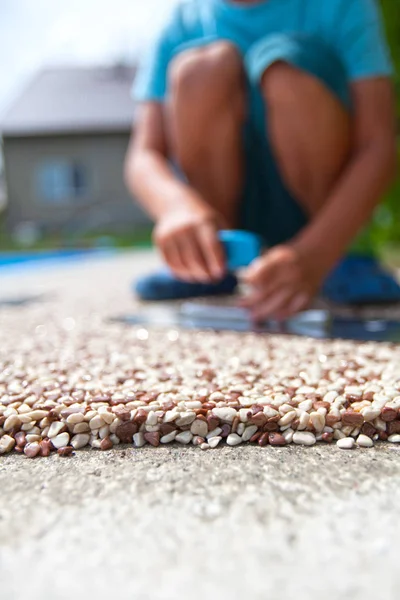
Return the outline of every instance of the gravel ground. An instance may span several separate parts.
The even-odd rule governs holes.
[[[200,452],[197,448],[180,446],[136,449],[124,446],[105,452],[80,450],[73,458],[50,457],[33,461],[11,453],[0,458],[0,596],[12,600],[26,595],[36,600],[49,593],[56,599],[118,596],[138,600],[168,600],[186,596],[196,599],[217,596],[224,599],[281,597],[347,599],[396,598],[400,577],[397,570],[398,508],[400,499],[398,445],[378,444],[375,448],[345,452],[334,446],[267,448],[243,446]],[[79,356],[85,369],[85,352],[107,356],[111,374],[130,352],[130,344],[164,342],[166,358],[172,344],[167,334],[150,334],[148,341],[134,331],[105,323],[105,316],[132,311],[129,284],[133,275],[155,263],[153,257],[143,254],[62,267],[58,271],[42,269],[33,275],[26,271],[2,276],[0,300],[16,298],[20,293],[44,296],[42,300],[22,307],[0,308],[0,340],[4,359],[5,348],[15,371],[21,358],[28,356],[31,366],[39,365],[43,354],[68,361],[71,355]],[[309,352],[315,343],[286,341],[287,356]],[[215,348],[208,358],[218,366],[214,334],[202,335],[197,342]],[[225,357],[236,348],[231,334],[219,337]],[[386,351],[390,363],[398,352],[371,346],[368,352],[375,351],[379,363]],[[247,338],[248,354],[259,352],[259,343]],[[356,345],[339,346],[353,356],[360,352]],[[338,346],[331,342],[323,347],[333,354]],[[122,348],[115,350],[119,338]]]

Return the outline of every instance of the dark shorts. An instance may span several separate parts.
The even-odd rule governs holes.
[[[283,61],[315,76],[335,95],[346,108],[350,107],[349,85],[344,67],[335,53],[319,37],[291,34],[274,34],[261,39],[251,47],[244,58],[244,62],[248,78],[249,117],[244,129],[244,139],[246,162],[246,175],[239,221],[241,228],[261,235],[269,246],[285,242],[294,236],[307,224],[307,217],[297,201],[286,188],[271,150],[268,135],[265,108],[259,85],[262,75],[274,62]],[[195,40],[181,50],[208,44],[217,41],[216,39]]]

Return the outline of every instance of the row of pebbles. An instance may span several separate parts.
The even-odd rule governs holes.
[[[203,450],[213,449],[222,445],[237,446],[244,443],[277,446],[292,444],[311,446],[319,442],[334,444],[343,449],[357,447],[370,448],[378,441],[400,443],[400,374],[398,370],[400,350],[397,346],[308,340],[297,338],[204,332],[149,332],[143,329],[125,329],[113,326],[102,335],[77,334],[70,337],[56,331],[27,340],[16,353],[0,352],[0,455],[15,451],[30,458],[48,456],[53,452],[66,457],[85,446],[106,451],[120,444],[131,444],[136,448],[174,443],[197,446]]]

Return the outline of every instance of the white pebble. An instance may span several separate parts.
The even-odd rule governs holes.
[[[214,437],[208,441],[208,444],[210,448],[216,448],[222,439],[220,436],[215,436],[217,437]]]
[[[222,420],[228,423],[232,423],[235,418],[237,415],[237,411],[234,409],[230,407],[224,407],[220,408],[214,408],[212,412],[216,416]]]
[[[251,425],[247,427],[242,435],[242,441],[245,442],[249,441],[253,435],[257,432],[258,428],[258,427],[254,425]]]
[[[296,431],[293,436],[293,442],[296,444],[300,445],[311,446],[315,444],[316,442],[316,438],[314,434],[310,432],[302,432]]]
[[[310,414],[310,419],[311,423],[314,428],[318,433],[322,431],[325,425],[325,420],[324,416],[319,413],[315,411]]]
[[[143,432],[140,432],[133,435],[133,440],[135,447],[139,448],[144,446],[146,443]]]
[[[175,441],[179,442],[179,443],[187,445],[188,444],[192,441],[193,436],[191,432],[189,431],[185,431],[180,433],[175,437]]]
[[[183,427],[192,424],[193,422],[196,418],[196,413],[192,412],[182,412],[184,413],[180,413],[180,415],[178,419],[176,419],[176,425],[180,427]]]
[[[67,446],[69,442],[70,437],[69,433],[65,432],[64,432],[52,438],[51,441],[54,447],[57,449]]]
[[[296,413],[294,409],[292,408],[293,409],[289,412],[288,412],[279,420],[278,424],[280,427],[284,427],[289,426],[292,421],[296,418]]]
[[[208,450],[210,447],[211,446],[207,443],[204,443],[200,445],[201,450]]]
[[[208,431],[208,427],[207,422],[204,421],[199,419],[197,419],[192,423],[190,431],[194,435],[199,436],[205,438],[207,435]]]
[[[5,454],[11,451],[15,445],[15,441],[11,436],[5,435],[4,436],[0,438],[0,455]]]
[[[216,428],[207,434],[206,439],[207,437],[207,440],[211,439],[213,437],[219,436],[222,431],[222,428],[218,427]]]
[[[341,449],[346,449],[344,450],[353,449],[355,446],[355,442],[354,438],[349,437],[345,437],[343,438],[338,440],[337,442],[337,446]]]
[[[71,441],[71,446],[76,450],[80,449],[84,447],[89,444],[90,437],[89,434],[82,434],[82,433],[74,436]]]
[[[96,415],[90,420],[89,425],[91,430],[99,429],[105,425],[105,423],[101,416],[100,415]]]
[[[374,446],[373,440],[369,437],[363,434],[360,434],[357,438],[357,444],[361,447],[365,447],[365,448]]]
[[[392,443],[400,443],[400,434],[393,434],[388,437],[388,441]]]
[[[290,428],[286,430],[282,433],[282,434],[287,444],[291,444],[293,440],[294,432],[294,430]]]
[[[231,434],[227,437],[226,442],[229,446],[234,446],[238,445],[242,442],[242,438],[238,435],[236,433],[232,433],[234,434]]]
[[[176,429],[175,431],[170,432],[170,433],[165,435],[160,439],[160,443],[165,444],[167,444],[172,442],[175,440],[177,433]]]
[[[56,421],[53,421],[49,427],[48,436],[50,439],[56,437],[64,426],[64,423]]]

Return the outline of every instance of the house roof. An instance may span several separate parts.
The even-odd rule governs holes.
[[[5,137],[13,137],[84,133],[99,133],[129,131],[134,115],[134,103],[130,95],[130,90],[135,72],[134,67],[115,66],[113,67],[79,68],[65,67],[46,69],[39,73],[6,113],[0,124],[0,133]]]

